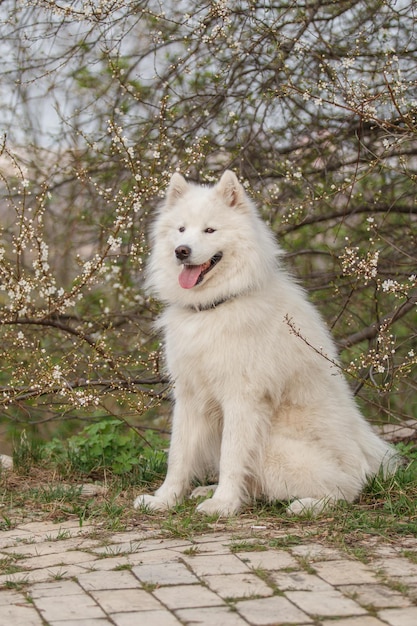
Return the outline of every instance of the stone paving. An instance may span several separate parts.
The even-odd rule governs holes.
[[[336,548],[306,538],[299,542],[285,542],[285,533],[275,533],[275,541],[262,536],[262,527],[255,527],[242,539],[232,533],[220,532],[197,536],[191,540],[164,538],[154,530],[111,533],[104,538],[93,526],[66,522],[60,525],[45,522],[26,524],[0,534],[0,560],[4,574],[0,576],[0,624],[15,626],[176,626],[180,625],[227,626],[307,625],[324,626],[417,626],[417,538],[401,538],[401,546],[370,541],[365,563]]]

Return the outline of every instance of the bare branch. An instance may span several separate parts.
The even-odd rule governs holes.
[[[417,293],[412,293],[407,298],[407,299],[392,312],[384,317],[378,322],[376,322],[352,334],[345,338],[338,339],[337,344],[341,350],[348,348],[361,342],[367,340],[369,341],[376,338],[381,330],[390,328],[393,324],[404,317],[404,316],[415,308],[417,301]]]

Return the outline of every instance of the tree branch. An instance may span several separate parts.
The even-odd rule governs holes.
[[[388,328],[404,316],[413,309],[417,302],[417,292],[410,295],[405,302],[404,302],[391,313],[387,315],[379,322],[375,322],[343,339],[340,339],[336,342],[340,350],[346,349],[363,341],[374,339],[382,328]]]
[[[56,385],[40,389],[36,387],[10,387],[6,386],[0,387],[0,394],[13,396],[7,400],[7,404],[17,401],[21,402],[33,398],[61,393],[64,390],[72,391],[77,389],[90,388],[102,388],[113,391],[128,390],[132,387],[138,387],[142,386],[151,387],[162,384],[169,384],[169,380],[162,378],[153,379],[139,378],[133,378],[128,381],[117,379],[107,379],[89,380],[84,378],[80,378],[72,381],[63,381],[61,385]],[[152,390],[146,390],[147,395],[154,397],[163,397],[163,392],[159,393]]]
[[[279,230],[280,234],[286,234],[300,229],[308,225],[317,224],[322,222],[331,221],[358,215],[363,213],[368,214],[372,214],[381,213],[386,215],[390,213],[410,215],[417,214],[417,207],[409,205],[397,205],[393,206],[383,204],[375,206],[358,206],[351,210],[333,211],[335,212],[322,215],[309,215],[302,219],[299,223],[286,225],[280,225]]]

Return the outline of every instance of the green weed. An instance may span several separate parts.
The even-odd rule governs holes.
[[[7,589],[17,591],[21,591],[25,589],[29,583],[28,579],[29,578],[25,577],[22,580],[18,581],[10,581],[6,580],[3,584],[4,588]]]
[[[146,484],[151,483],[163,476],[166,470],[166,454],[163,448],[167,445],[164,440],[151,431],[146,431],[144,437],[140,437],[135,430],[127,428],[124,423],[116,419],[111,419],[100,421],[87,426],[77,435],[71,437],[65,441],[55,438],[44,446],[43,451],[51,463],[59,467],[62,473],[76,473],[89,475],[109,469],[113,474],[122,476],[130,473],[132,482]]]
[[[246,539],[241,541],[236,541],[231,544],[230,549],[231,553],[242,552],[265,551],[268,549],[264,543],[247,541]]]
[[[57,501],[64,503],[73,503],[77,501],[81,493],[81,487],[79,486],[62,484],[57,484],[55,485],[43,485],[35,487],[29,490],[28,496],[40,503],[49,503]]]
[[[58,535],[53,536],[49,535],[46,536],[47,541],[52,542],[64,541],[70,538],[71,538],[71,532],[67,529],[62,529],[60,528],[57,534]]]
[[[25,570],[16,563],[20,558],[24,558],[24,556],[12,555],[0,559],[0,575],[9,575],[23,571]]]
[[[29,473],[33,466],[41,462],[43,453],[42,452],[42,444],[32,437],[28,437],[25,429],[20,434],[18,441],[14,443],[13,456],[13,468],[23,475],[27,475]]]
[[[189,548],[184,550],[183,553],[184,555],[191,556],[197,556],[201,551],[199,547],[200,546],[193,546]]]

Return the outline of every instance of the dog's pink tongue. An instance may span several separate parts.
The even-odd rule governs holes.
[[[200,275],[203,270],[203,265],[184,265],[182,270],[178,278],[180,286],[185,289],[189,289],[195,286]]]

